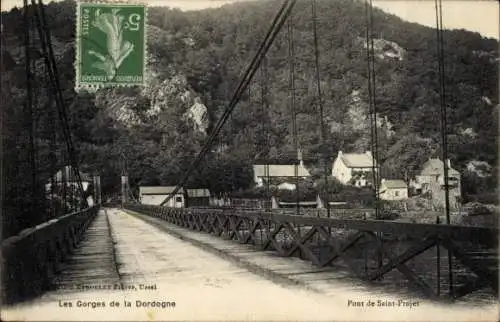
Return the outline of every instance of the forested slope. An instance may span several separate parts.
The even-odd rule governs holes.
[[[148,84],[144,89],[107,89],[94,93],[76,94],[73,90],[74,82],[75,2],[65,1],[47,7],[61,80],[83,170],[101,172],[105,191],[117,190],[120,156],[125,154],[132,184],[175,184],[196,154],[238,84],[238,80],[254,54],[282,1],[270,1],[242,3],[196,12],[183,12],[166,8],[150,8],[148,40],[149,59]],[[299,145],[303,149],[307,167],[315,174],[319,173],[317,156],[327,152],[332,161],[338,151],[363,151],[370,148],[368,108],[364,5],[360,1],[326,0],[318,2],[319,68],[327,128],[326,149],[321,149],[315,77],[311,10],[309,1],[299,1],[293,15],[296,100]],[[428,158],[440,155],[439,116],[439,87],[437,71],[436,34],[434,29],[410,23],[376,9],[374,15],[374,31],[376,50],[376,104],[379,115],[379,157],[384,177],[402,178],[413,175]],[[452,30],[444,33],[449,153],[453,166],[464,174],[464,188],[467,195],[490,192],[496,188],[498,109],[498,42],[464,30]],[[269,110],[263,111],[261,101],[261,74],[257,75],[203,166],[191,179],[192,186],[205,186],[217,191],[247,187],[251,181],[250,166],[255,159],[286,160],[294,156],[288,90],[289,71],[287,34],[284,28],[267,56],[267,95]],[[22,12],[14,10],[3,15],[5,49],[2,94],[5,99],[4,149],[16,152],[5,154],[5,167],[9,182],[24,182],[26,150],[17,148],[27,144],[22,108],[25,94],[22,37]],[[48,98],[40,93],[38,100],[38,131],[42,132],[50,126],[50,115],[44,112]],[[13,200],[23,188],[7,189],[7,199]],[[188,112],[195,110],[203,121],[198,125]],[[47,82],[37,82],[37,91],[47,92]],[[46,175],[40,177],[42,182],[53,169],[41,162]],[[43,147],[49,139],[40,133],[38,145]],[[37,73],[43,75],[42,59],[38,58]]]

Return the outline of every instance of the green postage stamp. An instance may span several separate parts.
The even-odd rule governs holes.
[[[106,86],[125,86],[144,85],[146,62],[146,34],[147,6],[139,4],[78,2],[77,10],[76,53],[76,77],[75,84],[77,89],[95,89]]]

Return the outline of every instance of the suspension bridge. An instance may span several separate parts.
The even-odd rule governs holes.
[[[374,209],[374,217],[341,218],[335,209],[331,209],[328,192],[322,209],[312,211],[303,207],[298,194],[292,209],[273,209],[267,201],[257,208],[226,206],[166,207],[178,194],[196,169],[203,166],[204,157],[217,141],[222,130],[256,74],[260,70],[263,115],[270,109],[266,93],[267,66],[266,55],[285,24],[288,42],[290,120],[295,150],[300,151],[295,107],[294,42],[292,13],[296,1],[285,0],[239,83],[230,102],[196,157],[177,185],[159,205],[146,205],[131,196],[127,173],[123,165],[121,205],[102,203],[100,176],[81,172],[71,132],[42,2],[33,0],[31,6],[25,1],[26,112],[29,117],[27,156],[32,172],[30,201],[23,214],[24,224],[7,222],[15,232],[2,241],[2,297],[9,310],[2,310],[2,319],[29,319],[41,314],[48,319],[75,317],[101,318],[104,311],[122,306],[123,310],[113,310],[113,319],[199,319],[204,316],[211,319],[305,319],[331,320],[360,319],[364,320],[401,319],[492,320],[497,316],[496,299],[498,295],[498,229],[451,225],[448,186],[448,165],[444,161],[445,210],[443,223],[438,216],[436,224],[398,222],[382,219],[377,205]],[[51,102],[45,111],[53,122],[52,133],[37,133],[34,124],[34,83],[30,48],[34,47],[35,32],[43,55]],[[371,1],[366,1],[366,35],[372,159],[377,160],[377,118]],[[320,141],[326,146],[326,128],[320,78],[316,9],[316,0],[311,0],[311,16],[313,32],[314,72]],[[442,158],[447,161],[446,120],[441,8],[436,0],[441,108]],[[324,182],[328,183],[330,156],[326,152],[318,160],[323,167]],[[48,145],[49,155],[39,156],[37,143],[42,135]],[[293,166],[297,190],[300,176],[300,162],[296,159]],[[374,183],[381,181],[374,161],[372,174]],[[468,301],[480,301],[484,307],[464,307]],[[269,177],[269,164],[264,164],[264,177]],[[379,197],[378,184],[373,186],[375,199]],[[269,146],[268,133],[262,133],[264,142]],[[269,179],[265,196],[270,199]]]

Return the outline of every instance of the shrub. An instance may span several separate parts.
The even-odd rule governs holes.
[[[489,192],[473,195],[468,195],[466,196],[466,200],[470,202],[476,202],[484,204],[498,204],[499,201],[498,198],[497,192],[493,191],[495,192]]]
[[[300,186],[299,188],[298,195],[298,199],[301,201],[312,201],[316,200],[317,194],[317,190],[314,188],[308,188],[300,189]],[[287,202],[293,202],[297,200],[297,191],[293,190],[292,191],[288,190],[278,190],[275,195],[278,199]]]

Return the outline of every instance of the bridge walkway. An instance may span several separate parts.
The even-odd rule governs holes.
[[[462,305],[443,305],[405,296],[388,295],[378,290],[372,291],[349,280],[343,283],[341,275],[334,276],[314,271],[311,265],[292,258],[275,258],[277,262],[272,263],[272,257],[249,249],[247,245],[230,243],[202,233],[196,233],[162,222],[145,221],[140,215],[127,213],[117,209],[107,209],[99,214],[88,230],[85,238],[65,266],[61,275],[54,282],[54,288],[35,300],[2,310],[2,320],[51,320],[55,321],[82,320],[134,321],[143,320],[303,320],[311,321],[354,320],[374,321],[429,320],[457,321],[462,320],[486,321],[496,320],[496,306],[470,308]],[[363,302],[380,300],[389,303],[400,299],[418,302],[417,306],[405,307],[365,307],[353,306],[349,301]],[[284,275],[305,276],[300,284],[294,285],[265,272],[280,270]],[[246,258],[260,258],[260,263],[254,262],[254,268],[244,263]],[[152,301],[165,307],[151,307]],[[110,307],[111,302],[119,303],[119,307]],[[131,303],[131,307],[125,307],[125,302]],[[260,272],[254,269],[258,266],[262,268]],[[149,302],[149,307],[144,307],[144,302]]]

